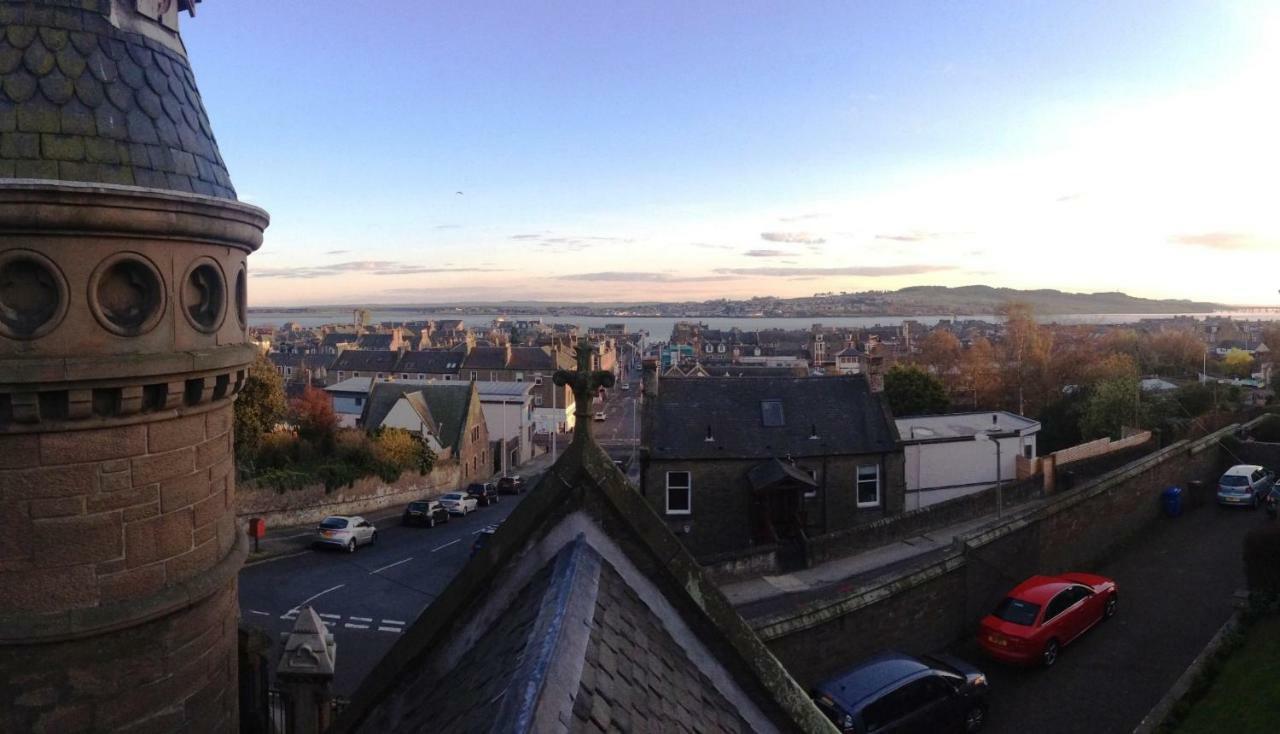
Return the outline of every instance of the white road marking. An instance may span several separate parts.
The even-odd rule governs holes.
[[[385,619],[381,619],[382,624],[395,625],[404,625],[406,622],[399,620]]]
[[[253,614],[264,616],[270,616],[270,614],[266,612],[250,609],[249,612]]]
[[[359,625],[348,623],[344,625],[347,628],[364,630],[369,628],[369,625]]]
[[[372,574],[377,574],[383,571],[410,561],[413,560],[413,556],[369,572]]]
[[[329,613],[319,613],[320,617],[332,619],[341,619],[341,615]]]
[[[432,549],[432,553],[436,552],[459,542],[460,542],[460,539],[456,539],[452,541]]]
[[[401,633],[402,629],[398,627],[392,627],[380,626],[376,629],[379,631],[388,632]]]
[[[354,616],[349,616],[350,620],[360,622],[371,622],[374,620],[371,618],[360,617]]]
[[[285,613],[281,618],[285,619],[292,615],[297,615],[300,611],[301,608],[310,602],[322,596],[345,586],[345,584],[339,584],[316,594],[301,602]]]

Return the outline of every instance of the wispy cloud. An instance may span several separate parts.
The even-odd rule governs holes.
[[[560,253],[581,251],[592,245],[623,244],[634,243],[634,239],[606,236],[551,236],[544,234],[523,233],[510,236],[510,239],[528,243],[540,247],[546,248],[553,252]]]
[[[251,270],[251,276],[259,278],[308,279],[355,273],[383,276],[390,275],[479,272],[503,272],[499,269],[471,267],[445,267],[421,265],[391,261],[352,261],[325,265],[286,267]]]
[[[905,275],[915,275],[954,270],[953,266],[917,265],[895,265],[891,266],[810,267],[762,267],[740,268],[718,268],[713,272],[721,274],[745,276],[780,277],[815,276],[850,276],[879,277]]]
[[[725,250],[729,250],[734,249],[731,245],[696,242],[697,243],[691,243],[691,246],[704,249]]]
[[[772,242],[804,244],[821,244],[825,242],[825,239],[816,235],[806,232],[765,232],[760,235],[761,239]]]
[[[349,250],[341,249],[331,250],[324,253],[326,255],[331,255],[344,254],[350,252]]]
[[[453,224],[441,224],[439,225],[435,225],[432,229],[438,230],[442,230],[457,229],[461,228],[461,225]]]
[[[1196,246],[1219,250],[1243,250],[1268,248],[1277,246],[1277,243],[1253,234],[1234,232],[1211,232],[1207,233],[1172,235],[1168,238],[1170,242],[1177,244]]]
[[[752,249],[744,252],[744,256],[761,258],[784,257],[793,254],[787,251],[772,249]]]
[[[913,230],[908,232],[880,234],[875,235],[875,239],[903,242],[920,242],[966,236],[970,233],[959,232],[927,231],[923,230]]]
[[[824,213],[816,212],[784,217],[780,217],[778,221],[788,223],[817,219],[827,215]]]
[[[1074,201],[1084,198],[1084,193],[1072,193],[1059,196],[1055,198],[1055,202],[1060,203],[1065,203]]]
[[[584,273],[558,276],[558,279],[567,280],[607,282],[646,282],[669,283],[719,281],[736,279],[730,275],[681,276],[660,272],[647,272],[605,271],[604,272]]]

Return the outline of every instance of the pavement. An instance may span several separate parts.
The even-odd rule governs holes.
[[[502,496],[497,504],[432,528],[400,526],[401,506],[365,516],[378,528],[377,542],[350,554],[337,550],[310,548],[313,527],[274,530],[263,543],[264,552],[239,573],[239,601],[243,623],[263,629],[276,640],[283,640],[303,606],[314,607],[337,640],[337,668],[335,692],[348,697],[397,639],[466,564],[474,537],[484,526],[502,522],[529,493]],[[530,492],[551,461],[547,454],[520,468],[519,473],[526,478]]]
[[[1021,669],[987,660],[971,638],[954,645],[948,651],[979,666],[987,675],[992,689],[986,733],[1131,732],[1164,695],[1235,611],[1235,592],[1245,586],[1242,557],[1242,538],[1249,529],[1271,522],[1262,512],[1210,506],[1191,511],[1176,519],[1162,519],[1101,567],[1088,569],[1117,580],[1121,603],[1117,616],[1090,631],[1065,649],[1053,669]]]

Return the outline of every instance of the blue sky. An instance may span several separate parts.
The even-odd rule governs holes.
[[[253,305],[526,299],[661,300],[982,283],[1253,303],[1276,302],[1275,284],[1241,284],[1242,273],[1280,270],[1280,224],[1269,200],[1279,156],[1273,71],[1280,66],[1280,13],[1265,3],[1162,2],[960,3],[857,2],[507,3],[262,2],[215,0],[183,20],[183,33],[218,140],[241,198],[269,210],[274,221],[250,267]]]

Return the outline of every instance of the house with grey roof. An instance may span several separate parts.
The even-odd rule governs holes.
[[[494,458],[490,445],[489,431],[476,385],[472,383],[417,383],[383,382],[373,380],[358,424],[369,432],[384,427],[403,428],[424,436],[433,436],[435,443],[433,448],[441,460],[456,459],[460,465],[462,483],[488,478],[495,472]]]
[[[589,387],[581,386],[576,404],[583,407],[572,444],[485,545],[411,626],[356,691],[331,730],[338,733],[392,732],[561,731],[836,732],[807,694],[710,581],[663,520],[626,481],[605,452],[590,438]]]
[[[641,452],[641,494],[695,555],[702,558],[768,545],[793,551],[778,556],[803,560],[805,538],[870,522],[902,511],[904,487],[903,451],[894,421],[882,396],[871,391],[865,376],[797,377],[703,377],[695,379],[661,379],[653,362],[645,363]]]

